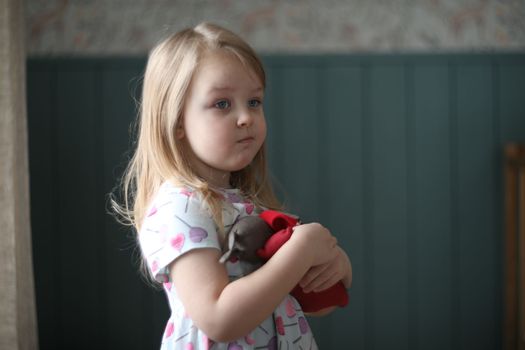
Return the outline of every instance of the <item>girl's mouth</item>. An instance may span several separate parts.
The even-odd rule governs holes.
[[[244,138],[238,141],[240,143],[248,143],[254,141],[254,137],[247,137],[245,138]]]

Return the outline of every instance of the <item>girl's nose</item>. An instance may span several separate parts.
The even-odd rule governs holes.
[[[253,121],[253,117],[251,114],[249,110],[243,109],[245,110],[240,111],[240,114],[238,118],[238,122],[237,123],[239,127],[248,127],[252,125]]]

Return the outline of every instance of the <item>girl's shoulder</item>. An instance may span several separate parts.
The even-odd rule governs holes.
[[[164,282],[169,280],[169,264],[183,254],[191,250],[199,248],[209,248],[220,249],[219,238],[216,225],[212,217],[207,210],[203,207],[197,192],[187,188],[173,185],[165,182],[157,191],[143,221],[138,237],[139,244],[152,274],[158,282]]]
[[[198,190],[187,186],[174,184],[166,180],[159,188],[153,198],[146,212],[146,222],[154,213],[161,212],[180,213],[184,215],[190,214],[214,220],[214,211],[202,193]],[[228,214],[235,215],[245,211],[249,215],[253,213],[255,208],[254,203],[244,197],[239,189],[214,189],[215,198],[219,200],[219,206],[222,210],[222,214],[228,216]]]
[[[155,214],[167,211],[174,212],[182,211],[187,212],[191,204],[191,208],[199,208],[206,212],[206,207],[201,194],[197,191],[191,188],[183,186],[178,186],[166,181],[159,188],[152,198],[146,212],[146,221],[152,217],[159,217]]]
[[[153,201],[156,202],[168,199],[175,199],[179,198],[188,199],[194,202],[202,203],[203,207],[207,205],[203,195],[200,191],[189,186],[181,185],[176,185],[169,181],[165,181],[160,187]],[[219,199],[223,199],[225,203],[239,203],[246,202],[246,198],[242,193],[240,189],[233,188],[231,189],[221,189],[217,188],[213,190]]]
[[[192,197],[198,195],[198,192],[191,188],[186,186],[172,184],[171,182],[165,181],[159,188],[156,195],[157,198],[167,198],[188,197]]]
[[[211,209],[209,203],[205,200],[204,195],[200,191],[189,186],[173,184],[173,182],[165,181],[159,188],[153,197],[146,212],[147,217],[152,213],[156,212],[161,208],[169,206],[172,210],[183,209],[186,213],[190,207],[195,210],[211,215]],[[223,206],[236,203],[241,203],[246,202],[239,189],[218,189],[214,191],[217,195]]]

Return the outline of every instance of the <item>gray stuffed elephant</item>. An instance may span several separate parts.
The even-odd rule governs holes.
[[[232,256],[237,257],[241,260],[255,265],[259,266],[264,262],[257,254],[257,250],[265,245],[265,243],[273,233],[272,229],[260,216],[246,216],[239,219],[232,227],[226,236],[225,243],[224,252],[220,260],[221,264],[225,262]]]

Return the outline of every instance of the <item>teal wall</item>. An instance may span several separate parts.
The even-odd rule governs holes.
[[[269,125],[268,145],[271,165],[279,193],[291,210],[301,215],[305,221],[319,220],[331,229],[351,257],[355,271],[350,306],[324,318],[311,320],[321,349],[499,349],[501,342],[502,290],[502,147],[507,141],[525,141],[525,54],[465,55],[406,55],[304,56],[268,56],[264,58],[269,78],[265,110]],[[134,349],[157,348],[168,311],[163,294],[148,287],[137,272],[138,252],[131,233],[118,225],[106,213],[106,198],[123,168],[129,146],[129,126],[137,113],[132,96],[136,97],[145,60],[129,58],[87,59],[33,59],[28,62],[28,102],[33,242],[39,329],[41,349],[98,348]]]

